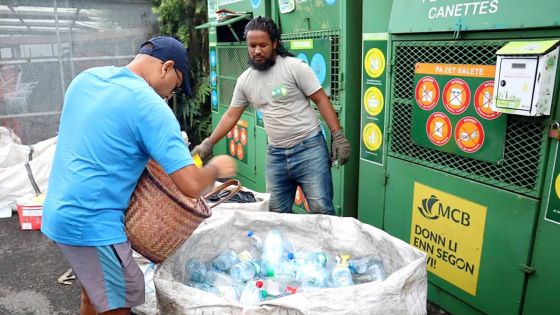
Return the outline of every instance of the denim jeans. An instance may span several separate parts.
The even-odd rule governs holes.
[[[333,187],[329,154],[325,140],[322,133],[318,132],[315,136],[309,137],[301,143],[291,148],[277,148],[269,145],[267,149],[267,178],[268,190],[271,194],[269,205],[270,211],[291,213],[298,184],[300,186],[308,202],[311,213],[335,215],[332,201],[333,197]]]

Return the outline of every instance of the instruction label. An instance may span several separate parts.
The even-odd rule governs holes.
[[[480,267],[480,261],[483,245],[484,232],[487,207],[425,185],[415,182],[414,187],[410,244],[427,253],[427,270],[432,273],[474,296],[476,295],[477,285]]]

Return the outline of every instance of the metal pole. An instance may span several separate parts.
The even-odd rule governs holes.
[[[58,56],[60,72],[61,89],[62,99],[64,99],[65,87],[64,72],[62,56],[61,42],[59,28],[58,14],[57,5],[57,0],[53,0],[54,6],[54,14],[55,20],[56,32],[58,51]],[[62,107],[62,102],[60,102]]]

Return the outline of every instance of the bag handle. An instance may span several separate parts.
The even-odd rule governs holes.
[[[232,189],[228,195],[221,199],[217,202],[210,206],[209,207],[210,209],[228,200],[236,194],[241,190],[241,185],[240,181],[233,179],[231,179],[214,188],[203,196],[205,200],[209,197],[220,191],[221,191],[230,186],[237,186],[233,189]]]

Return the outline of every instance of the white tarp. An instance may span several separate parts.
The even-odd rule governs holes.
[[[406,243],[376,228],[353,219],[322,215],[302,215],[247,211],[219,211],[203,223],[198,228],[179,250],[160,265],[154,276],[159,313],[168,315],[181,314],[380,314],[426,314],[427,285],[426,262],[425,254]],[[235,301],[181,284],[185,274],[185,262],[191,258],[197,258],[203,261],[209,261],[222,251],[229,248],[239,251],[248,248],[247,231],[252,230],[258,235],[264,235],[273,228],[280,230],[293,244],[296,249],[305,252],[320,248],[332,253],[349,254],[355,257],[376,255],[383,260],[385,268],[390,274],[386,280],[339,288],[331,288],[300,293],[264,302],[252,307],[242,305]]]
[[[0,148],[0,218],[5,217],[10,217],[12,213],[12,208],[17,201],[24,201],[31,198],[35,195],[35,191],[29,178],[26,166],[26,162],[28,162],[34,179],[41,192],[46,191],[56,145],[57,138],[55,137],[40,142],[32,146],[10,143]],[[29,159],[31,152],[31,161]]]

